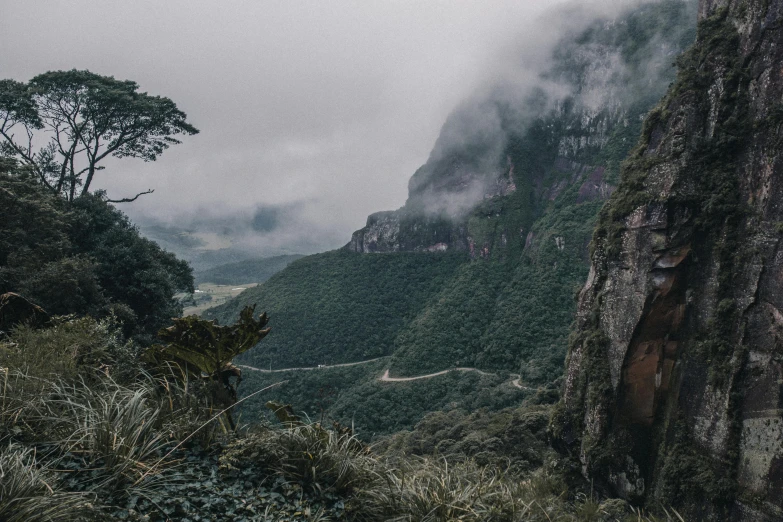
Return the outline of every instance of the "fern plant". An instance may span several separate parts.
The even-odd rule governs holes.
[[[240,314],[239,320],[233,325],[225,326],[194,316],[174,319],[173,326],[161,330],[157,336],[167,344],[153,346],[145,352],[146,359],[158,368],[174,366],[179,368],[184,380],[197,379],[206,379],[211,385],[210,395],[214,403],[223,407],[231,406],[237,399],[237,387],[241,379],[241,370],[232,363],[233,358],[253,347],[270,332],[266,313],[261,314],[258,319],[254,319],[255,305],[244,308]],[[225,416],[232,430],[236,427],[229,410]],[[237,379],[235,383],[230,382],[232,377]]]

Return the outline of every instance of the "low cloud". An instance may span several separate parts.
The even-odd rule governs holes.
[[[303,253],[342,246],[373,211],[401,207],[408,195],[408,179],[432,154],[439,154],[468,140],[491,144],[498,134],[497,115],[471,109],[471,100],[504,99],[511,108],[537,88],[556,94],[561,85],[540,79],[556,44],[564,35],[577,32],[597,16],[612,17],[638,1],[507,0],[458,2],[405,0],[383,3],[348,0],[329,2],[231,0],[221,3],[199,0],[114,2],[79,0],[63,3],[32,0],[4,4],[0,25],[0,46],[21,51],[0,55],[2,75],[24,81],[46,70],[77,68],[137,81],[143,91],[172,98],[202,132],[165,152],[157,162],[147,163],[128,159],[111,161],[94,183],[117,199],[154,187],[155,193],[123,208],[135,221],[191,225],[204,222],[204,216],[247,222],[247,248],[257,248],[260,255],[301,248]],[[72,37],[73,27],[85,28],[78,39]],[[452,201],[447,206],[461,207],[464,202]],[[439,132],[450,113],[446,130]]]
[[[636,15],[646,8],[638,2],[587,2],[557,6],[535,21],[540,26],[554,29],[533,39],[528,32],[503,54],[506,58],[492,64],[495,69],[487,77],[491,79],[457,107],[446,120],[427,163],[410,180],[407,207],[414,212],[461,217],[487,196],[502,194],[508,170],[505,154],[508,137],[522,135],[532,122],[550,113],[562,111],[567,104],[577,106],[575,125],[603,125],[608,114],[615,117],[635,103],[653,104],[655,100],[641,98],[662,95],[671,77],[669,72],[676,55],[692,35],[686,24],[675,28],[663,26],[643,27],[648,31],[657,31],[646,44],[636,47],[630,55],[627,47],[619,49],[613,38],[641,38],[634,32],[634,21],[627,17],[634,8]],[[573,140],[561,148],[561,154],[572,155],[580,145],[580,140]],[[687,0],[684,12],[695,21],[697,1]],[[649,7],[656,2],[645,2]]]

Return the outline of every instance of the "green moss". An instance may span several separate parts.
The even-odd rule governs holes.
[[[612,398],[613,392],[607,354],[609,341],[605,333],[598,327],[597,305],[593,315],[585,327],[573,333],[569,340],[569,356],[578,351],[582,352],[582,363],[574,389],[577,395],[571,398],[572,404],[592,408],[607,404]],[[606,441],[591,439],[585,432],[584,419],[585,415],[584,410],[576,409],[567,410],[561,402],[555,409],[551,426],[551,433],[558,446],[579,447],[587,461],[596,464],[601,470],[599,476],[608,476],[605,472],[607,462]],[[575,444],[578,440],[582,444]],[[572,437],[571,441],[565,440]]]

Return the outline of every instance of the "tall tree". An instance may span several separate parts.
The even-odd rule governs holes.
[[[108,157],[131,157],[153,162],[170,145],[181,143],[176,137],[181,134],[193,135],[200,131],[186,121],[186,116],[171,99],[139,92],[136,82],[118,80],[86,71],[73,70],[69,71],[52,71],[36,76],[27,83],[0,79],[0,152],[13,157],[33,170],[42,184],[54,193],[64,195],[69,201],[88,193],[96,172],[105,168],[100,163]],[[132,197],[111,202],[133,201],[148,190]]]
[[[124,333],[142,344],[150,344],[155,338],[155,334],[182,313],[182,305],[174,296],[179,292],[193,293],[193,275],[189,265],[140,235],[138,230],[123,213],[96,194],[88,194],[70,203],[46,189],[28,170],[0,158],[0,294],[15,291],[54,315],[87,314],[98,318],[112,315],[123,324]]]

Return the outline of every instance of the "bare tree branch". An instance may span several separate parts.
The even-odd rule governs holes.
[[[112,203],[127,203],[132,202],[139,198],[140,196],[153,193],[155,189],[149,189],[148,191],[142,192],[138,194],[132,198],[125,198],[118,200],[106,199],[107,202]]]

